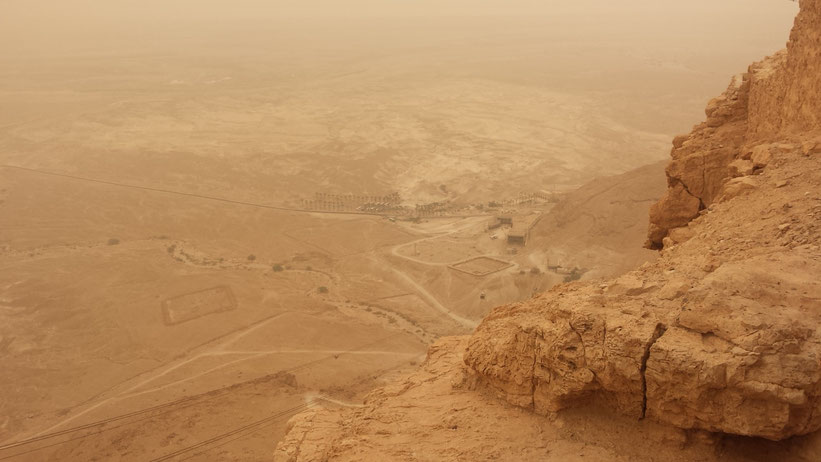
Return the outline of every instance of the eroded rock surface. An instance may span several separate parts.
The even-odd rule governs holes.
[[[479,384],[512,403],[544,414],[595,400],[630,416],[649,417],[678,427],[761,437],[777,440],[821,430],[821,255],[818,248],[821,211],[821,160],[818,153],[821,140],[821,0],[804,0],[787,50],[753,65],[745,74],[735,77],[725,93],[708,104],[707,119],[687,135],[673,140],[672,160],[667,168],[668,191],[651,210],[648,246],[664,249],[660,260],[603,285],[562,286],[524,304],[498,308],[486,318],[470,341],[465,360]]]
[[[369,394],[362,408],[318,407],[296,416],[289,422],[290,432],[278,445],[273,458],[277,462],[443,461],[638,462],[760,462],[778,460],[801,462],[814,462],[821,446],[821,439],[805,438],[788,445],[765,441],[724,441],[720,443],[710,435],[698,432],[687,432],[654,422],[650,419],[641,420],[613,414],[598,406],[589,406],[564,410],[548,419],[473,390],[471,377],[462,360],[468,337],[449,337],[431,346],[426,362],[415,372]]]
[[[821,243],[821,157],[805,155],[797,144],[791,152],[780,152],[778,166],[772,164],[755,177],[755,185],[744,195],[720,194],[722,200],[677,233],[682,242],[670,240],[659,260],[605,284],[560,286],[526,303],[498,308],[485,319],[469,342],[465,360],[481,385],[511,403],[545,414],[594,400],[633,417],[645,416],[683,428],[780,439],[821,429]]]
[[[784,147],[767,141],[790,137],[800,144],[815,146],[819,141],[812,136],[821,126],[821,60],[821,0],[801,0],[801,10],[796,20],[787,49],[750,66],[747,72],[734,77],[725,93],[711,101],[706,108],[706,120],[695,127],[690,134],[675,138],[671,155],[672,159],[667,168],[668,191],[664,197],[651,208],[647,247],[663,248],[665,238],[672,229],[683,226],[716,201],[726,181],[731,178],[755,173],[779,156]]]

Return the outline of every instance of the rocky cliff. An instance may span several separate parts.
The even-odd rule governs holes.
[[[806,156],[798,147],[779,156],[779,167],[772,166],[749,180],[743,189],[723,188],[720,200],[679,234],[680,243],[666,247],[659,260],[605,284],[560,286],[527,303],[498,308],[483,321],[469,342],[464,358],[479,385],[511,403],[545,415],[572,406],[593,402],[637,418],[648,417],[680,427],[780,439],[821,429],[821,272],[821,253],[817,244],[821,235],[821,180],[819,155]]]
[[[677,137],[673,140],[672,159],[667,168],[668,192],[651,210],[648,247],[659,249],[664,245],[664,238],[670,236],[674,242],[676,229],[685,226],[703,210],[715,202],[726,180],[758,172],[781,147],[765,142],[788,137],[806,150],[818,149],[813,134],[821,124],[821,47],[821,0],[801,0],[801,9],[794,26],[787,49],[750,66],[747,72],[734,77],[725,93],[711,101],[706,108],[707,119],[695,127],[690,134]]]
[[[821,427],[821,263],[818,248],[821,211],[821,178],[819,171],[821,115],[821,0],[803,0],[787,50],[750,67],[747,73],[734,78],[727,91],[707,105],[707,119],[689,135],[676,138],[667,171],[668,192],[651,210],[650,245],[664,250],[661,260],[604,285],[563,286],[528,304],[498,308],[478,327],[464,358],[479,383],[510,402],[546,414],[592,399],[629,416],[648,417],[680,427],[776,439],[814,432]]]
[[[363,408],[349,411],[314,410],[295,419],[288,437],[277,447],[277,460],[694,460],[764,461],[769,460],[821,460],[821,314],[821,0],[803,0],[787,50],[754,65],[733,80],[727,91],[708,105],[706,121],[674,141],[666,196],[651,210],[650,246],[661,249],[660,258],[612,281],[561,285],[527,302],[499,307],[486,317],[470,338],[446,340],[433,349],[421,371],[372,394]]]

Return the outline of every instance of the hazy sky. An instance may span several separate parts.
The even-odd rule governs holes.
[[[473,21],[487,21],[489,34],[506,29],[515,33],[517,20],[546,28],[574,25],[587,40],[611,40],[631,36],[641,40],[670,39],[728,40],[760,41],[770,47],[773,42],[782,45],[797,8],[797,4],[784,0],[590,0],[300,0],[0,0],[0,57],[73,53],[116,48],[126,43],[132,46],[144,39],[156,41],[171,36],[192,41],[211,41],[216,34],[224,34],[226,40],[238,40],[284,26],[297,27],[302,24],[315,35],[330,35],[326,26],[317,27],[318,22],[340,28],[380,26],[399,21],[414,23],[413,33],[425,34],[424,24],[431,21],[457,29]],[[481,29],[470,33],[479,38],[483,35]]]
[[[285,17],[382,17],[499,16],[548,17],[565,16],[597,18],[608,18],[613,21],[669,21],[671,25],[696,19],[709,23],[719,23],[732,20],[746,23],[746,27],[755,27],[770,17],[770,13],[781,11],[795,13],[798,6],[785,0],[624,0],[616,2],[609,0],[349,0],[60,0],[0,0],[0,23],[15,29],[56,23],[101,24],[113,21],[118,22],[147,21],[151,22],[180,21],[186,22],[273,19]]]
[[[120,17],[169,18],[255,18],[261,15],[344,16],[414,15],[421,16],[450,15],[529,15],[536,14],[549,15],[572,11],[593,15],[610,14],[627,10],[644,9],[650,15],[664,10],[674,14],[697,14],[714,12],[737,7],[740,18],[746,16],[742,10],[761,8],[787,0],[691,0],[686,2],[679,0],[624,0],[617,2],[605,0],[580,0],[568,1],[546,0],[70,0],[0,0],[4,14],[21,15],[31,18],[62,17],[109,18]]]

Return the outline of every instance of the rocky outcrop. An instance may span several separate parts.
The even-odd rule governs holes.
[[[821,0],[803,0],[787,49],[751,66],[746,73],[734,77],[726,92],[709,103],[706,109],[707,118],[688,135],[676,137],[673,142],[672,159],[667,168],[668,192],[651,210],[647,247],[659,249],[664,246],[664,239],[673,229],[684,226],[718,198],[717,194],[729,179],[754,172],[764,166],[753,159],[753,147],[761,145],[765,140],[786,137],[797,137],[804,143],[816,143],[812,140],[800,138],[821,126],[821,51]]]
[[[436,371],[430,360],[416,379],[378,392],[364,409],[333,424],[330,432],[296,422],[294,434],[301,441],[327,441],[322,458],[344,460],[420,460],[419,455],[446,460],[492,460],[515,454],[515,450],[483,457],[502,443],[494,426],[479,430],[481,419],[514,421],[508,411],[483,414],[472,403],[492,397],[557,420],[577,409],[611,410],[621,417],[608,417],[607,424],[630,418],[636,426],[621,426],[614,434],[630,443],[617,453],[600,454],[600,460],[617,460],[621,454],[630,454],[629,460],[667,460],[668,452],[632,454],[631,444],[647,449],[646,440],[631,437],[658,423],[683,432],[684,437],[665,436],[681,449],[696,434],[735,434],[779,441],[821,431],[821,118],[821,0],[803,0],[788,50],[750,67],[747,73],[735,78],[725,94],[709,103],[706,120],[689,135],[676,138],[667,174],[668,192],[651,211],[649,245],[662,250],[658,259],[609,282],[564,284],[523,303],[496,307],[463,346],[449,345],[463,352],[464,370]],[[761,452],[758,459],[722,454],[721,460],[820,460],[821,435],[807,451],[798,450],[807,440],[796,438]],[[550,460],[534,442],[534,423],[523,424],[522,459]],[[470,443],[471,453],[458,453],[438,432],[442,428],[461,429],[464,424],[469,430],[459,436]],[[291,461],[300,442],[284,442],[277,452]],[[748,454],[762,448],[759,440],[743,439]],[[702,454],[681,460],[711,460],[716,454]],[[593,427],[589,418],[576,427],[585,433]],[[564,437],[578,442],[577,430]],[[399,455],[396,448],[414,448]]]
[[[431,347],[426,361],[415,371],[370,394],[362,406],[349,408],[334,406],[315,407],[290,419],[286,436],[277,446],[272,459],[277,462],[446,461],[633,462],[762,462],[766,461],[817,462],[821,442],[810,439],[786,445],[765,441],[724,441],[717,452],[714,438],[707,434],[683,431],[645,419],[640,421],[627,416],[612,415],[595,406],[566,410],[548,419],[512,406],[474,390],[462,360],[462,354],[468,341],[467,337],[450,337],[439,341]],[[762,454],[761,458],[749,457],[750,451]]]
[[[804,132],[816,130],[821,124],[821,81],[818,77],[821,73],[821,4],[821,0],[800,0],[801,11],[796,19],[787,47],[787,53],[771,75],[762,75],[761,81],[754,81],[750,93],[750,106],[748,139],[757,142],[768,139],[778,134],[800,134]]]
[[[818,242],[819,230],[813,227],[810,235],[780,236],[778,217],[764,222],[760,232],[723,231],[719,248],[704,230],[721,228],[740,218],[750,218],[763,210],[749,206],[745,214],[712,214],[700,219],[690,240],[665,252],[660,261],[601,286],[561,286],[527,303],[497,308],[478,328],[466,349],[465,360],[478,385],[513,404],[547,415],[560,410],[593,402],[636,418],[647,417],[679,427],[779,439],[821,429],[821,309],[821,254],[815,244],[790,246],[795,242]],[[747,242],[764,242],[769,239],[774,245],[749,256],[735,251]],[[763,187],[751,195],[733,199],[735,207],[759,202],[762,194],[779,195]],[[821,196],[800,206],[821,218]]]
[[[706,110],[707,120],[695,128],[690,135],[677,137],[673,142],[672,159],[667,168],[668,190],[661,200],[651,207],[648,247],[661,248],[664,239],[671,229],[684,226],[702,210],[712,203],[723,184],[730,176],[730,164],[735,161],[744,142],[744,137],[747,127],[747,106],[751,81],[749,73],[734,78],[727,90],[723,95],[711,101]]]
[[[629,311],[619,316],[611,316],[612,298],[591,287],[561,287],[525,304],[497,308],[479,327],[469,343],[465,356],[466,364],[476,373],[478,381],[512,404],[533,409],[538,413],[547,414],[595,397],[612,403],[616,409],[635,417],[643,416],[643,358],[657,335],[657,329],[665,324],[650,310]],[[627,291],[641,290],[640,286],[630,286]]]
[[[500,307],[484,320],[470,341],[464,358],[478,385],[511,403],[545,414],[593,401],[633,417],[647,417],[679,427],[780,440],[821,430],[821,258],[818,220],[821,216],[821,4],[821,0],[803,0],[788,49],[750,67],[745,74],[735,77],[726,92],[707,106],[707,119],[690,134],[673,140],[672,160],[667,167],[668,191],[650,211],[649,247],[664,249],[661,259],[605,285],[562,286],[524,304]]]

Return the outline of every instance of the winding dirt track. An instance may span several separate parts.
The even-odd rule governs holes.
[[[463,326],[467,328],[474,329],[479,325],[478,321],[466,318],[456,313],[442,304],[431,293],[404,271],[395,267],[391,266],[390,270],[408,284],[431,306]],[[461,232],[478,224],[478,220],[467,217],[460,222],[449,225],[452,229],[448,231],[438,234],[395,246],[391,250],[391,254],[396,257],[421,264],[431,266],[447,266],[449,263],[438,263],[421,260],[401,254],[400,250],[418,243],[443,238]]]
[[[298,349],[254,350],[231,350],[230,346],[251,333],[267,325],[289,311],[285,311],[229,334],[216,338],[185,353],[185,357],[141,374],[114,386],[100,395],[101,399],[70,415],[58,422],[34,434],[34,438],[54,432],[92,412],[127,399],[160,391],[196,379],[213,372],[247,361],[270,355],[283,354],[320,354],[337,355],[341,354],[374,355],[417,356],[415,353],[403,353],[380,350],[320,350]],[[381,215],[377,214],[340,212],[320,212],[253,203],[223,198],[141,186],[57,173],[11,165],[0,165],[0,167],[37,174],[108,185],[197,198],[240,205],[291,212],[316,214]],[[429,231],[437,234],[392,247],[391,254],[399,258],[430,266],[442,266],[446,264],[427,262],[400,254],[398,250],[416,243],[445,237],[465,230],[479,223],[486,215],[459,216],[460,220],[454,223],[447,223]],[[384,261],[379,261],[409,286],[429,305],[466,328],[473,329],[479,322],[464,317],[454,312],[437,300],[435,296],[405,272]],[[228,361],[184,378],[148,388],[162,378],[202,358],[237,356]],[[320,396],[321,399],[341,405],[351,405]]]
[[[421,285],[414,280],[408,275],[400,270],[392,268],[392,271],[409,284],[415,288],[419,295],[433,307],[460,324],[466,327],[473,329],[478,326],[479,322],[461,316],[446,307],[442,304],[428,291]]]
[[[217,344],[208,346],[202,351],[179,361],[174,362],[152,372],[148,376],[129,386],[124,390],[94,404],[33,435],[35,437],[52,432],[99,408],[131,398],[155,392],[193,380],[218,370],[246,361],[266,356],[280,354],[294,354],[361,355],[385,355],[413,357],[418,355],[414,353],[405,353],[383,350],[329,350],[291,349],[283,348],[272,350],[232,350],[226,349],[249,334],[263,327],[289,312],[284,312],[236,332]],[[220,356],[230,356],[235,354],[240,357],[192,375],[188,375],[184,378],[148,389],[142,388],[175,371],[202,358]]]

